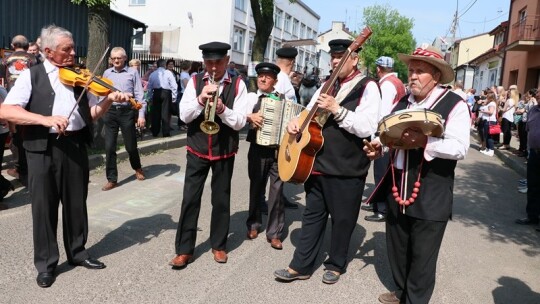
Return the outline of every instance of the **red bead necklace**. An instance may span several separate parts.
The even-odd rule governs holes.
[[[391,190],[392,190],[393,196],[396,202],[400,205],[408,206],[414,203],[416,198],[418,197],[421,185],[420,181],[422,167],[424,160],[423,158],[422,160],[419,167],[418,176],[413,188],[411,196],[407,199],[402,199],[399,193],[399,190],[396,185],[395,173],[394,170],[393,160],[392,158],[391,166],[392,176],[392,180],[393,186]]]

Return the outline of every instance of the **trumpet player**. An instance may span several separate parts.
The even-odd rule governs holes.
[[[212,172],[211,189],[212,193],[211,200],[212,208],[210,234],[210,242],[214,259],[217,263],[226,263],[228,259],[226,248],[230,217],[230,199],[231,185],[235,156],[238,150],[239,138],[239,130],[246,124],[247,102],[247,91],[244,81],[238,76],[232,76],[225,70],[229,61],[228,51],[231,45],[221,42],[211,42],[199,46],[206,68],[205,72],[193,76],[187,84],[180,105],[180,118],[188,125],[187,138],[187,160],[183,198],[175,242],[176,256],[168,263],[175,268],[181,268],[186,266],[192,259],[196,242],[197,225],[204,185],[210,168]]]

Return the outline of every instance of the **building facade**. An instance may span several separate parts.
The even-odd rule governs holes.
[[[197,46],[212,41],[219,41],[229,43],[232,48],[230,53],[232,61],[241,66],[248,66],[251,61],[251,49],[256,30],[249,0],[185,0],[181,1],[173,0],[117,0],[111,3],[111,8],[131,17],[142,21],[148,25],[147,32],[134,42],[134,50],[145,51],[165,57],[170,57],[200,61],[201,53]],[[293,3],[286,1],[275,1],[274,12],[274,28],[269,38],[264,60],[273,62],[275,58],[275,50],[281,47],[284,42],[291,42],[304,39],[315,40],[318,30],[318,26],[320,17],[301,1]],[[299,45],[298,50],[297,65],[296,69],[300,70],[316,58],[315,45]]]
[[[532,88],[540,88],[540,2],[537,0],[512,0],[510,6],[508,36],[508,44],[505,49],[506,53],[504,63],[502,79],[502,86],[507,87],[513,84],[517,84],[519,92],[524,92]]]

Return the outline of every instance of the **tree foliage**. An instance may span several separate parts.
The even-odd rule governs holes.
[[[364,23],[372,29],[373,33],[368,42],[366,42],[361,53],[361,56],[369,71],[370,75],[374,75],[376,72],[375,60],[381,56],[388,56],[393,58],[395,62],[394,67],[394,71],[398,73],[399,78],[406,82],[407,80],[407,67],[397,59],[397,53],[403,53],[407,54],[411,53],[415,46],[416,42],[412,34],[412,28],[414,24],[414,19],[405,17],[400,15],[397,10],[392,9],[388,6],[374,5],[375,6],[366,7],[363,12]]]
[[[97,6],[106,5],[111,5],[109,4],[115,0],[71,0],[71,2],[78,5],[83,3],[87,5],[89,8]]]

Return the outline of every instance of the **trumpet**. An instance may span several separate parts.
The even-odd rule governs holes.
[[[217,106],[219,94],[219,85],[218,90],[215,92],[213,97],[206,100],[205,108],[204,110],[205,120],[200,123],[200,127],[203,132],[207,134],[212,135],[218,133],[221,127],[214,121],[216,108]],[[212,77],[208,80],[212,84],[217,84],[214,79],[215,75],[215,72],[213,72]],[[213,102],[212,106],[209,105],[211,100]]]

